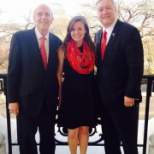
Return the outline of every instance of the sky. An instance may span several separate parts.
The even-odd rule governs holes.
[[[76,12],[80,9],[80,4],[84,1],[82,0],[0,0],[0,13],[1,11],[0,18],[0,23],[4,23],[13,22],[11,23],[22,21],[24,15],[28,15],[29,12],[35,8],[35,6],[36,6],[41,3],[46,3],[48,4],[54,2],[61,2],[61,3],[68,14],[72,14]],[[85,3],[86,0],[84,0]]]
[[[88,2],[97,1],[95,0],[0,0],[0,23],[19,23],[26,22],[23,17],[28,15],[31,12],[29,11],[33,12],[34,9],[38,4],[45,3],[49,4],[55,2],[60,2],[68,15],[75,15],[81,8],[81,4],[84,2]],[[129,2],[132,1],[142,1],[140,0],[129,0]],[[126,0],[127,3],[128,0]]]

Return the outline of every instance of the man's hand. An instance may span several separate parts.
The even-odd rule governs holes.
[[[134,106],[135,99],[133,98],[132,98],[125,96],[124,99],[124,104],[126,107],[130,107]]]
[[[8,108],[11,114],[13,114],[18,115],[19,113],[19,106],[18,102],[12,102],[14,103],[9,103]]]

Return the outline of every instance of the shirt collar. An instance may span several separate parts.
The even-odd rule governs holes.
[[[107,28],[106,29],[103,25],[103,30],[106,30],[108,33],[108,31],[112,31],[117,21],[117,17],[114,22]]]
[[[38,30],[36,26],[35,28],[35,33],[38,41],[41,37],[42,37],[42,35]],[[49,31],[45,36],[46,40],[50,39],[49,38]]]

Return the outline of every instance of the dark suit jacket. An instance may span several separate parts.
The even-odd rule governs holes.
[[[108,43],[105,52],[104,59],[102,62],[101,57],[101,47],[102,29],[98,31],[95,37],[95,42],[97,46],[96,56],[97,76],[99,89],[101,97],[102,102],[107,106],[110,107],[119,107],[124,105],[124,96],[127,96],[136,99],[136,103],[141,101],[141,94],[140,87],[143,71],[143,48],[140,36],[138,31],[137,28],[133,27],[133,26],[118,20],[114,28]]]
[[[8,102],[19,102],[19,113],[29,116],[36,116],[39,112],[44,99],[45,100],[49,113],[51,114],[55,113],[56,108],[58,100],[57,101],[58,91],[58,83],[56,75],[58,62],[58,58],[57,49],[61,45],[61,41],[58,37],[53,34],[49,33],[49,55],[48,62],[46,71],[44,68],[42,59],[34,29],[30,29],[32,30],[21,31],[14,34],[12,38],[11,43],[9,59],[9,63],[7,81],[7,90]]]

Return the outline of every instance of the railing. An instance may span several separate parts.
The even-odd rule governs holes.
[[[143,144],[139,144],[136,146],[141,147],[143,147],[143,154],[146,154],[147,137],[148,125],[149,113],[150,99],[152,92],[153,90],[154,92],[154,75],[144,75],[143,78],[147,85],[146,92],[145,110],[144,125],[144,129]],[[12,143],[11,133],[11,129],[10,116],[9,112],[7,108],[7,107],[6,108],[7,126],[8,144],[8,153],[11,154],[12,154],[12,146],[18,146],[18,143]],[[0,90],[2,93],[3,91],[6,98],[6,106],[9,105],[8,104],[7,95],[7,89],[6,85],[7,75],[5,74],[0,74]],[[103,140],[103,135],[104,134],[100,133],[98,139],[97,139],[94,141],[89,141],[88,145],[91,146],[104,146]],[[57,131],[59,134],[65,137],[67,137],[67,129],[63,128],[58,128]],[[62,141],[56,138],[56,134],[55,136],[55,141],[56,145],[68,145],[67,141]],[[90,131],[89,132],[90,137],[91,137],[97,133],[98,133],[97,128],[97,127],[93,129],[88,130]],[[98,124],[100,124],[100,119],[98,119]]]

